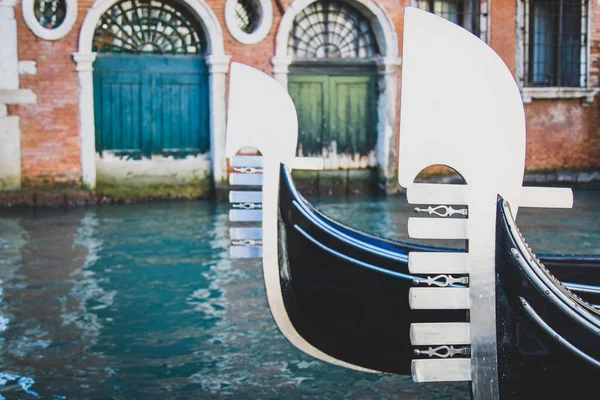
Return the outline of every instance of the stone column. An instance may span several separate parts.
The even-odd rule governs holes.
[[[274,79],[280,83],[287,91],[288,85],[288,80],[289,66],[292,62],[293,58],[289,56],[274,56],[271,61],[273,65],[273,75]]]
[[[380,60],[378,64],[378,116],[376,158],[379,169],[380,178],[385,179],[386,183],[395,176],[395,172],[397,163],[397,146],[393,146],[398,136],[399,121],[398,114],[398,97],[400,84],[399,79],[399,67],[401,64],[401,57],[385,57]],[[386,191],[395,191],[389,188],[388,189],[386,184]],[[392,186],[397,188],[397,182]]]
[[[212,55],[205,59],[209,68],[210,78],[209,84],[210,88],[210,128],[211,132],[210,149],[212,166],[213,178],[215,186],[224,183],[227,176],[227,169],[225,153],[226,123],[226,77],[229,67],[231,56],[220,56]]]
[[[35,74],[35,64],[31,62],[20,64],[18,58],[17,43],[17,25],[14,15],[14,9],[17,0],[0,0],[0,191],[21,189],[21,159],[20,136],[20,120],[18,116],[8,116],[7,104],[31,104],[37,101],[36,95],[30,89],[19,89],[19,71],[22,66],[23,73]]]
[[[73,53],[73,58],[76,63],[76,69],[78,76],[79,98],[79,121],[81,164],[81,171],[82,185],[86,188],[92,190],[96,188],[95,141],[93,79],[93,63],[96,57],[96,53],[77,53]]]

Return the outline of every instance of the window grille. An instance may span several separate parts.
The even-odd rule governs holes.
[[[288,44],[288,50],[290,54],[300,58],[327,59],[360,58],[370,58],[379,54],[377,43],[369,20],[353,7],[345,3],[334,1],[319,1],[309,5],[300,13],[295,18]]]
[[[47,29],[54,29],[58,27],[62,24],[66,16],[67,6],[65,0],[36,0],[34,3],[34,12],[35,18],[41,26]]]
[[[161,54],[188,54],[203,55],[206,51],[206,43],[201,26],[186,8],[174,3],[164,3],[152,0],[122,0],[111,7],[101,18],[96,28],[93,45],[94,51],[101,53],[138,53]]]
[[[587,47],[588,5],[587,0],[529,0],[525,6],[525,33],[524,38],[525,72],[525,86],[554,87],[587,87]]]
[[[480,0],[417,0],[415,5],[419,8],[437,15],[449,20],[454,23],[468,30],[479,37],[481,33],[480,21],[481,15],[480,4]]]
[[[235,7],[235,18],[238,25],[243,31],[249,34],[254,32],[260,24],[262,15],[261,10],[261,5],[255,0],[237,0]]]

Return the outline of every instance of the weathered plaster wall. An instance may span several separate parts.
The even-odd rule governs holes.
[[[19,188],[21,183],[20,142],[19,127],[19,116],[0,116],[0,191],[9,190],[13,190]]]
[[[195,156],[189,156],[184,159],[156,156],[151,159],[135,160],[129,160],[107,154],[102,157],[96,156],[97,179],[98,183],[97,190],[99,195],[117,199],[164,198],[174,197],[183,198],[198,198],[210,196],[213,187],[211,175],[211,160],[209,154]]]
[[[206,180],[210,171],[210,160],[209,153],[197,156],[189,156],[183,159],[174,159],[170,157],[152,157],[152,159],[130,160],[106,154],[102,157],[97,156],[96,163],[99,186],[118,185],[133,187],[167,184],[176,185],[183,185]]]
[[[18,115],[10,115],[7,105],[35,103],[36,99],[35,93],[30,89],[23,89],[20,85],[19,74],[35,74],[35,62],[19,60],[18,48],[17,21],[15,17],[16,0],[0,0],[0,192],[4,191],[19,190],[21,185],[20,119]]]

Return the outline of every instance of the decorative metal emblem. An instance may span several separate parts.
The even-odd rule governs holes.
[[[93,45],[94,51],[101,53],[133,53],[197,55],[203,55],[206,51],[206,41],[200,24],[186,9],[174,3],[165,3],[157,1],[131,0],[122,0],[111,7],[101,18],[96,28]]]
[[[233,168],[234,173],[235,172],[251,174],[256,173],[262,173],[263,171],[263,169],[259,167],[237,167]]]
[[[470,347],[460,347],[456,348],[453,346],[444,345],[436,347],[430,347],[426,350],[415,349],[413,352],[415,356],[424,355],[428,355],[429,357],[433,357],[444,358],[453,357],[458,354],[460,355],[469,356],[470,354]]]
[[[430,286],[446,287],[451,286],[457,283],[467,285],[469,281],[469,277],[462,277],[456,278],[451,275],[445,275],[441,274],[434,277],[429,276],[425,279],[421,279],[417,280],[416,278],[413,282],[415,284],[426,284]]]
[[[318,1],[308,6],[296,16],[288,44],[289,53],[297,57],[322,59],[349,58],[368,58],[378,55],[378,47],[369,20],[354,8],[346,3],[334,1],[330,2]]]
[[[229,213],[229,219],[234,225],[230,230],[231,245],[229,254],[233,258],[258,258],[262,257],[263,238],[261,224],[263,217],[262,191],[250,190],[231,190],[229,198],[232,208]],[[229,175],[229,183],[233,186],[262,186],[263,171],[262,156],[238,156],[230,158],[234,172]],[[247,226],[234,226],[239,222],[243,223]]]
[[[67,10],[66,0],[36,0],[34,3],[34,14],[36,19],[43,28],[50,29],[54,29],[60,26],[65,19]]]
[[[234,203],[236,204],[232,204],[232,208],[241,209],[251,210],[258,209],[262,209],[262,204],[260,203]]]
[[[442,217],[450,217],[456,214],[462,215],[464,216],[468,216],[468,208],[459,209],[455,209],[450,206],[441,205],[436,207],[429,206],[428,208],[424,208],[414,207],[414,211],[418,213],[421,212],[425,212],[431,215],[436,215]]]
[[[262,246],[262,240],[252,239],[246,239],[244,240],[232,240],[232,245],[237,246]]]

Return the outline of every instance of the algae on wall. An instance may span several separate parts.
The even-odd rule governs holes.
[[[101,196],[111,197],[115,199],[134,200],[148,198],[202,198],[211,196],[214,190],[212,181],[210,159],[209,154],[205,154],[178,159],[171,157],[154,156],[150,159],[134,160],[105,154],[101,157],[97,156],[96,162],[97,172],[97,178],[96,193]]]

